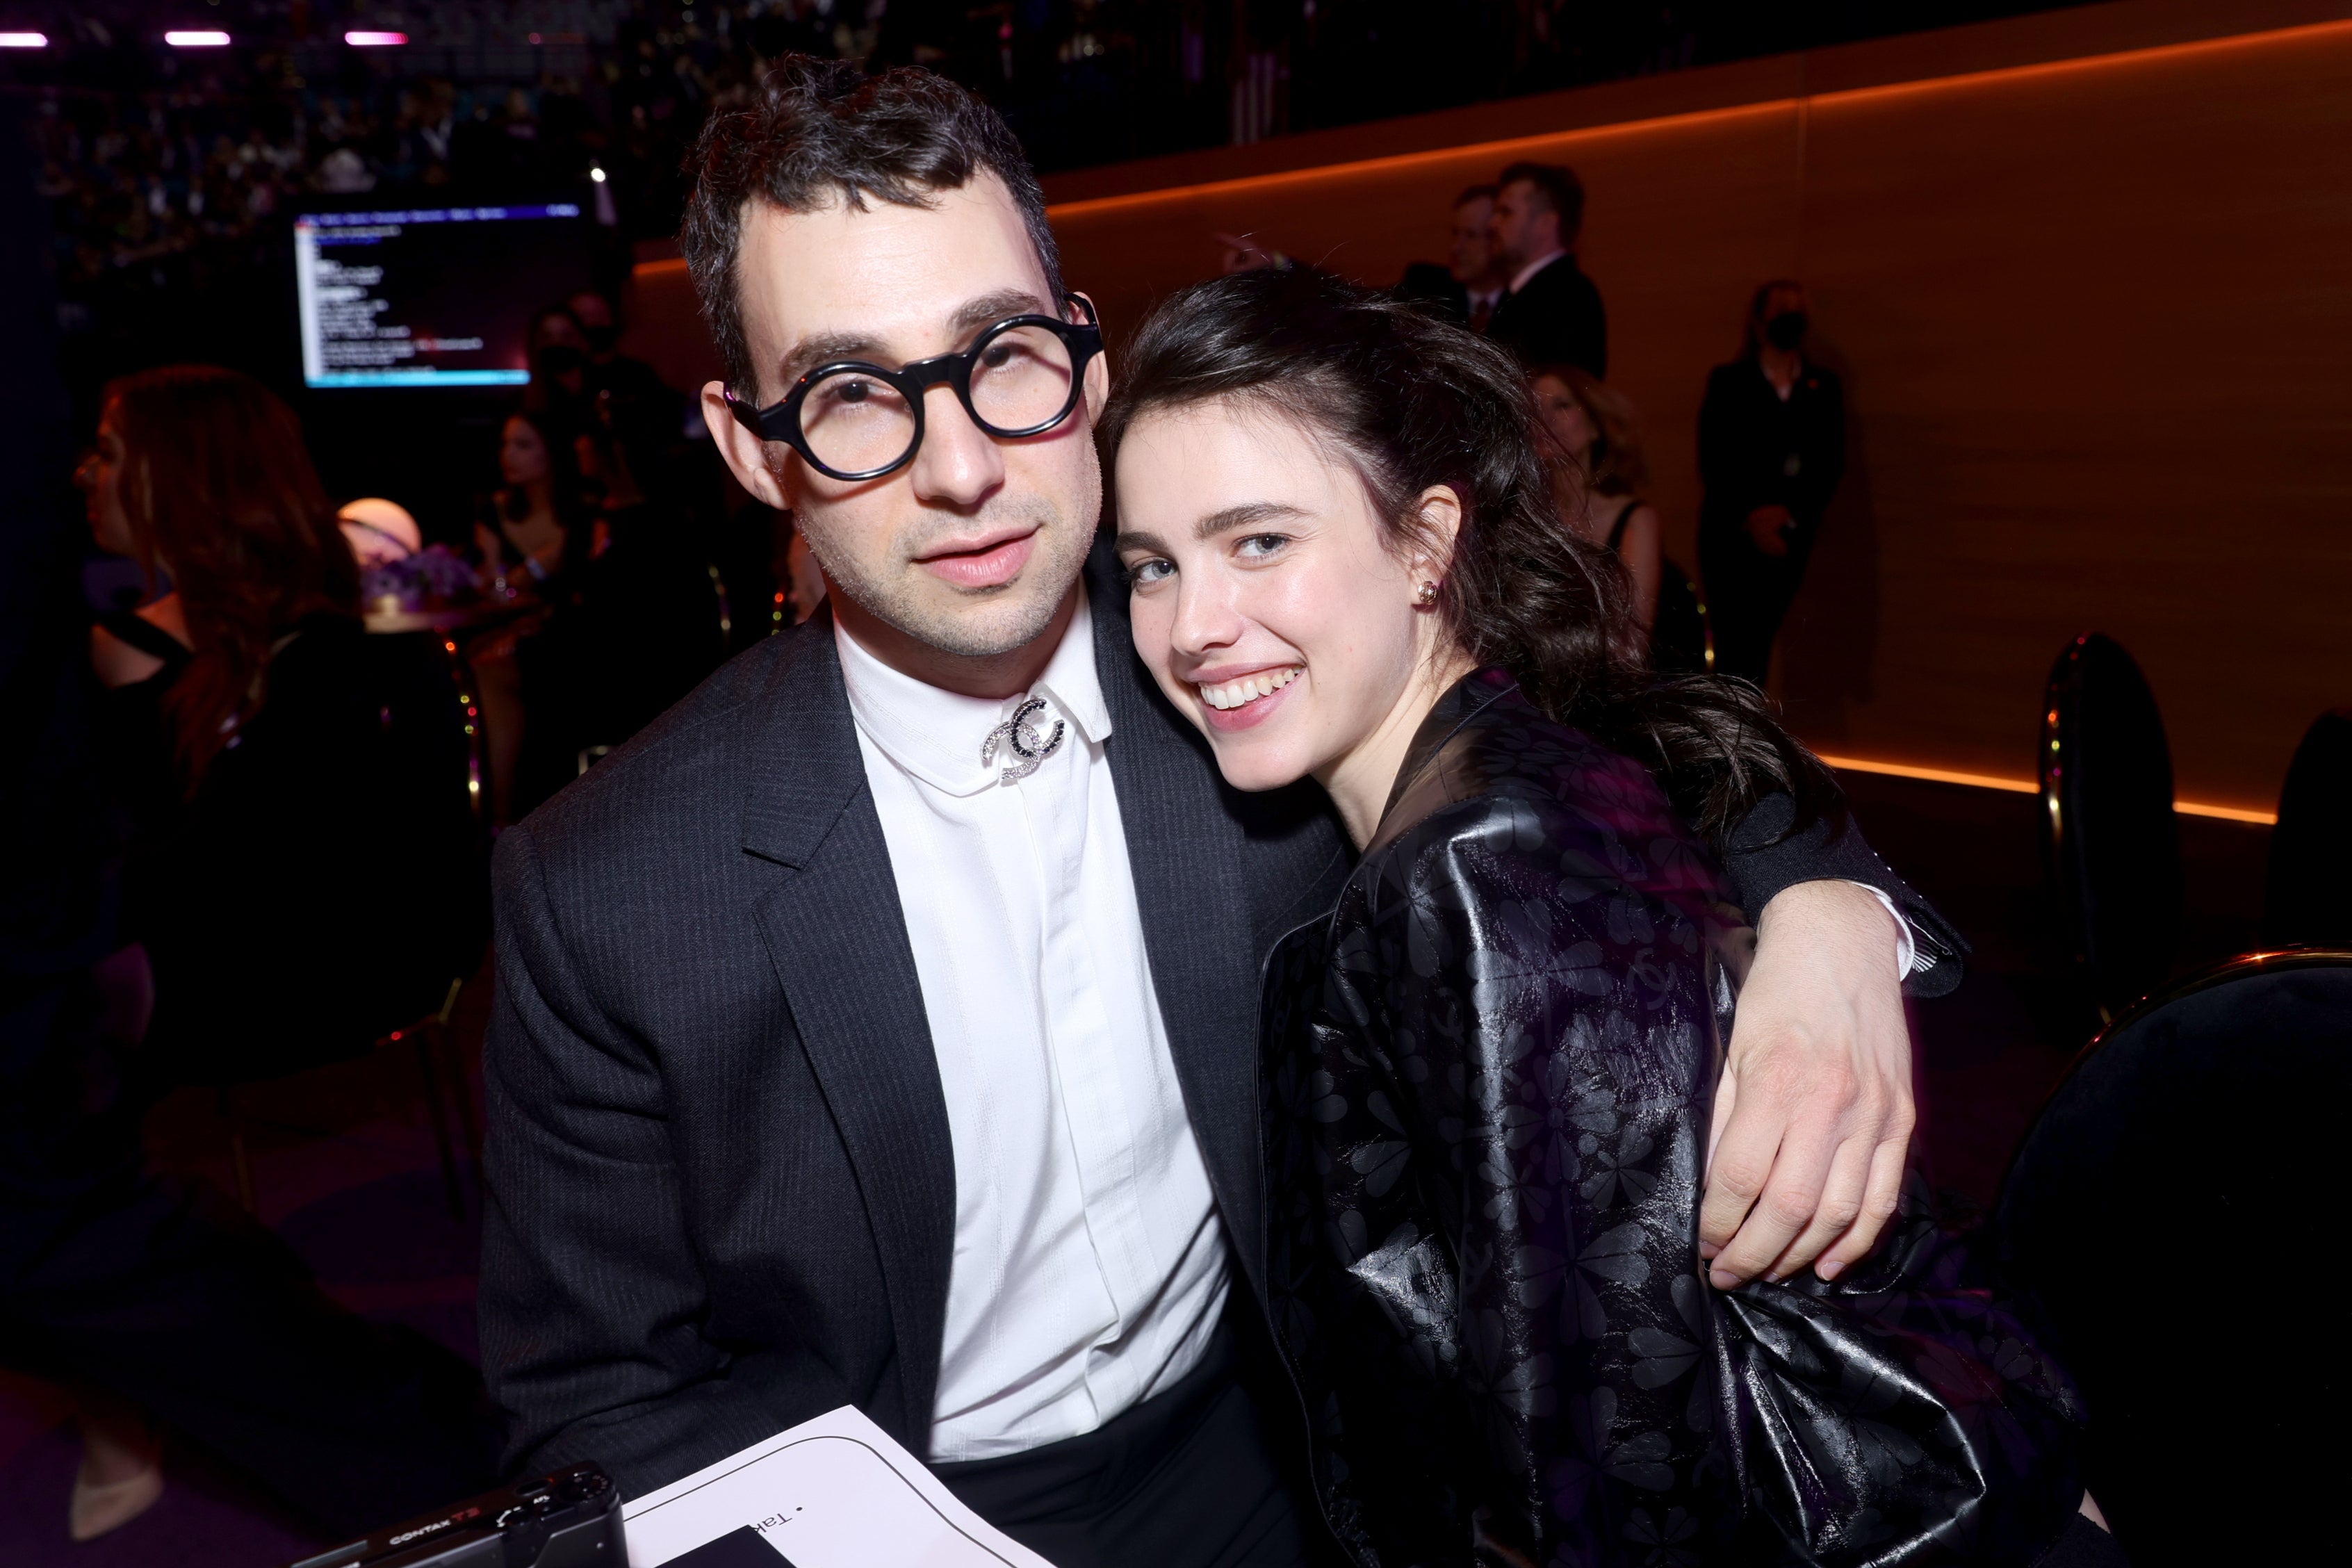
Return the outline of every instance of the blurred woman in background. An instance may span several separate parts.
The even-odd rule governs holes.
[[[1631,400],[1575,365],[1549,364],[1531,373],[1530,384],[1539,413],[1559,450],[1551,465],[1554,496],[1564,525],[1577,536],[1616,553],[1633,580],[1634,616],[1647,634],[1651,668],[1664,674],[1703,674],[1711,671],[1706,611],[1685,573],[1663,552],[1660,513],[1641,496],[1650,475]]]
[[[1554,465],[1554,490],[1563,522],[1581,537],[1617,554],[1633,581],[1633,616],[1645,630],[1654,623],[1662,562],[1659,513],[1639,493],[1648,476],[1629,400],[1576,366],[1557,364],[1539,367],[1529,379],[1545,424],[1569,463]]]
[[[489,1477],[491,1450],[471,1370],[414,1335],[384,1336],[328,1302],[292,1254],[238,1214],[142,1174],[138,1119],[154,1095],[178,1082],[236,1084],[360,1050],[440,999],[455,966],[478,962],[480,880],[458,772],[438,803],[401,760],[408,700],[390,682],[357,617],[357,568],[288,407],[248,376],[186,364],[149,371],[108,385],[94,447],[78,473],[95,543],[139,563],[161,595],[137,611],[104,614],[89,632],[95,779],[124,836],[121,908],[101,1004],[114,1078],[84,1073],[41,1113],[91,1128],[79,1175],[92,1184],[30,1262],[14,1257],[0,1298],[0,1334],[13,1364],[78,1384],[85,1452],[69,1502],[71,1535],[84,1541],[136,1518],[163,1489],[154,1412],[265,1482],[307,1517],[341,1534],[476,1488]]]
[[[516,821],[571,776],[557,737],[559,697],[545,676],[546,652],[533,646],[551,632],[562,640],[554,622],[572,607],[592,552],[593,520],[586,500],[576,426],[546,407],[523,407],[503,424],[497,460],[501,485],[482,507],[474,530],[482,586],[493,598],[522,602],[530,611],[505,628],[476,639],[467,650],[482,701],[494,822],[501,826]]]

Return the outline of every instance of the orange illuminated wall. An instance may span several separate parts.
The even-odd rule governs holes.
[[[1214,231],[1237,231],[1368,282],[1391,282],[1410,259],[1440,258],[1451,195],[1516,157],[1570,162],[1590,191],[1583,261],[1608,301],[1612,375],[1643,411],[1672,554],[1695,568],[1694,420],[1708,367],[1731,354],[1752,286],[1784,273],[1808,282],[1822,356],[1844,375],[1853,416],[1853,465],[1782,648],[1776,685],[1798,730],[1825,753],[2018,782],[2031,776],[2042,683],[2061,646],[2082,630],[2105,630],[2140,658],[2165,711],[2182,797],[2257,815],[2272,807],[2293,745],[2317,712],[2352,698],[2352,6],[2148,0],[1666,77],[1050,180],[1069,281],[1098,300],[1115,341],[1163,292],[1215,269]],[[642,275],[647,302],[679,283]]]

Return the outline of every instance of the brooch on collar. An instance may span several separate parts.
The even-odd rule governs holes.
[[[1017,760],[1009,763],[1001,772],[1000,784],[1010,784],[1029,775],[1059,748],[1066,735],[1066,723],[1055,719],[1049,737],[1042,739],[1028,720],[1047,709],[1045,700],[1032,697],[1023,701],[1007,720],[990,731],[982,743],[980,758],[982,767],[993,764],[1000,744],[1008,745]]]

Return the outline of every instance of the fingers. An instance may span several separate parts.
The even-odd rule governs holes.
[[[1832,1279],[1872,1249],[1887,1222],[1899,1207],[1912,1120],[1907,1104],[1890,1118],[1886,1130],[1871,1158],[1867,1187],[1856,1219],[1815,1264],[1815,1271],[1822,1279]]]
[[[1806,1097],[1790,1056],[1769,1056],[1740,1078],[1739,1096],[1718,1142],[1701,1208],[1701,1241],[1717,1247],[1709,1276],[1720,1289],[1735,1286],[1765,1270],[1792,1242],[1813,1215],[1837,1145],[1825,1126],[1814,1123],[1810,1137],[1801,1131],[1796,1113]]]
[[[1849,1137],[1835,1147],[1819,1202],[1811,1218],[1791,1243],[1767,1267],[1767,1279],[1786,1279],[1811,1264],[1852,1228],[1862,1215],[1868,1185],[1874,1173],[1874,1143],[1863,1138]]]

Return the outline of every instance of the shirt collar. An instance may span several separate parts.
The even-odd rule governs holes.
[[[928,684],[892,668],[856,641],[836,616],[834,626],[846,694],[856,727],[902,770],[939,790],[960,797],[977,794],[998,782],[1003,761],[983,767],[980,760],[982,740],[1028,696],[1044,699],[1052,711],[1030,721],[1048,734],[1054,719],[1066,720],[1088,744],[1102,744],[1112,731],[1097,670],[1090,610],[1082,586],[1076,611],[1044,672],[1025,695],[998,700],[967,697]]]
[[[1556,247],[1530,262],[1516,274],[1509,286],[1509,292],[1516,295],[1539,272],[1568,254],[1564,248]]]

